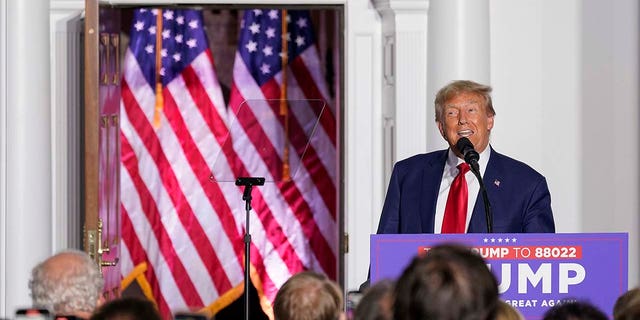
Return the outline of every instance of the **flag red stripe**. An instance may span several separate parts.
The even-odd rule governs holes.
[[[335,279],[335,257],[325,238],[324,238],[311,214],[311,210],[294,183],[279,186],[288,188],[280,190],[302,227],[305,235],[309,240],[315,254],[323,268],[328,275]],[[264,158],[274,155],[278,155],[275,149],[253,113],[249,108],[243,108],[244,112],[238,115],[238,122],[245,128],[252,126],[256,127],[244,131],[256,147],[261,157]],[[242,96],[234,84],[231,94],[232,100],[230,106],[239,106],[238,98]],[[281,165],[282,161],[278,158],[275,165]],[[275,168],[269,168],[273,176]]]
[[[274,217],[270,208],[267,204],[262,192],[255,192],[255,189],[253,195],[253,207],[263,226],[266,236],[272,244],[274,249],[278,252],[280,257],[285,263],[290,273],[294,274],[300,271],[304,270],[304,264],[289,241],[287,235],[282,231],[282,227]]]
[[[176,283],[182,284],[179,289],[184,299],[189,305],[198,306],[202,306],[203,304],[184,266],[176,253],[170,237],[160,220],[160,214],[154,200],[141,177],[138,171],[138,163],[133,150],[126,137],[121,133],[121,151],[123,155],[122,162],[128,172],[140,198],[143,211],[153,229],[153,233],[159,244],[162,254],[167,262]],[[126,82],[122,81],[122,88],[126,87]],[[122,98],[126,100],[124,93]]]
[[[125,242],[130,253],[134,266],[147,262],[147,269],[145,272],[145,276],[151,287],[151,289],[161,314],[171,314],[171,310],[166,301],[161,293],[156,275],[152,264],[150,263],[145,250],[141,244],[135,232],[127,211],[124,206],[121,205],[122,220],[121,225],[122,238]]]
[[[242,262],[242,243],[240,238],[237,233],[235,222],[231,219],[224,218],[231,215],[231,211],[217,183],[213,183],[209,179],[211,172],[207,164],[192,138],[188,129],[169,90],[164,90],[164,112],[180,143],[187,159],[209,201],[215,210],[223,227],[225,233],[232,243],[236,257],[241,264]],[[220,270],[224,270],[208,238],[202,239],[203,244],[197,244],[200,248],[202,257],[211,257],[211,263],[204,262],[208,268],[218,292],[225,292],[233,288],[225,272],[217,272]],[[193,232],[193,227],[198,229],[196,234],[205,235],[205,232],[195,218],[192,223],[190,231]],[[187,88],[197,84],[187,82]],[[204,101],[202,99],[195,101]]]
[[[300,222],[303,232],[309,241],[310,245],[322,268],[331,279],[336,279],[336,261],[332,249],[318,227],[311,213],[311,209],[302,197],[299,191],[295,186],[294,181],[279,183],[280,190],[285,198],[291,205],[292,211]]]
[[[163,151],[159,140],[152,127],[143,113],[128,86],[126,81],[122,82],[122,97],[126,111],[133,127],[138,133],[140,137],[145,137],[142,141],[149,152],[153,157],[161,176],[162,183],[165,187],[170,198],[175,207],[176,212],[187,233],[207,270],[218,292],[224,292],[232,287],[226,273],[218,272],[222,267],[219,260],[206,234],[196,218],[190,205],[179,184],[172,167]],[[164,101],[172,99],[168,90],[163,90]],[[204,306],[198,294],[198,300],[202,304],[190,304],[190,306]]]
[[[307,99],[319,99],[326,102],[326,101],[322,94],[318,89],[301,56],[297,56],[290,64],[290,70],[295,76],[300,88],[302,89]],[[328,106],[324,108],[324,112],[320,115],[320,109],[313,104],[311,104],[313,110],[319,118],[319,121],[335,147],[336,143],[336,136],[337,132],[336,125],[336,119],[332,111]],[[307,49],[312,51],[313,48]]]
[[[269,232],[269,230],[279,230],[280,226],[274,218],[270,208],[264,204],[262,193],[258,187],[253,193],[253,198],[252,205],[259,214],[266,233],[275,250],[278,251],[281,257],[292,271],[301,270],[299,266],[303,265],[301,260],[295,252],[286,235],[280,232]],[[222,122],[217,113],[213,112],[206,112],[213,109],[210,99],[199,99],[199,96],[206,93],[200,82],[197,80],[197,76],[192,69],[186,68],[182,74],[186,82],[193,82],[193,86],[189,87],[189,91],[195,101],[200,101],[198,107],[203,114],[205,120],[210,128],[216,124]],[[223,144],[223,151],[228,159],[236,159],[236,161],[229,161],[234,168],[238,176],[247,176],[248,172],[233,149],[231,144]]]
[[[216,254],[202,227],[197,220],[189,203],[180,187],[174,172],[162,149],[160,142],[151,125],[143,113],[128,86],[126,81],[122,81],[122,97],[126,111],[133,127],[137,131],[139,136],[144,138],[142,142],[153,157],[160,173],[161,180],[175,208],[175,212],[183,225],[196,250],[209,273],[211,278],[215,280],[218,268],[221,266]],[[214,282],[217,290],[233,287],[224,272],[224,279],[219,278],[219,282]],[[190,306],[203,306],[199,294],[194,302],[199,300],[201,304],[190,304]],[[164,91],[165,100],[169,98],[168,90]]]
[[[289,113],[289,132],[288,136],[298,155],[300,155],[304,152],[304,156],[301,160],[312,179],[332,217],[335,222],[336,212],[336,190],[330,175],[324,166],[316,151],[312,144],[308,144],[310,137],[305,133],[296,117],[291,113]],[[263,84],[265,97],[269,93],[274,91],[273,88],[278,86],[276,81],[273,79]],[[279,107],[274,104],[269,104],[274,113],[279,112]],[[283,128],[284,128],[284,118],[278,117]]]

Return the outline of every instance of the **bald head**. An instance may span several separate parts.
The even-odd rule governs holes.
[[[104,285],[104,281],[97,266],[86,253],[76,250],[67,250],[52,256],[36,266],[32,271],[32,276],[29,283],[33,305],[51,309],[54,313],[71,315],[81,313],[91,313],[96,307]]]

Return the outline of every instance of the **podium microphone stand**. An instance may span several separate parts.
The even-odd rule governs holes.
[[[249,311],[249,293],[250,271],[250,246],[251,242],[250,225],[250,220],[251,202],[252,198],[251,194],[253,186],[260,186],[264,185],[265,179],[264,177],[238,177],[235,182],[235,186],[244,186],[244,190],[242,199],[245,201],[245,209],[246,213],[244,243],[245,262],[244,285],[244,294],[245,320],[250,320]]]

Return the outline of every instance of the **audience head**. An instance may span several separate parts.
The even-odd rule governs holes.
[[[33,268],[29,284],[33,305],[50,309],[56,314],[73,315],[83,318],[87,318],[101,302],[101,293],[105,282],[98,267],[86,253],[76,250],[66,250],[47,259]]]
[[[524,320],[524,318],[520,312],[516,308],[509,304],[499,299],[496,313],[495,320]]]
[[[548,310],[545,314],[543,319],[546,320],[607,320],[608,318],[605,314],[592,304],[584,301],[579,301],[575,302],[565,303],[556,305]]]
[[[96,312],[91,316],[90,320],[162,320],[162,318],[155,306],[151,301],[138,298],[129,297],[125,298],[121,298],[109,301],[96,310]]]
[[[357,305],[354,320],[391,320],[393,315],[392,309],[393,303],[393,294],[394,282],[390,280],[383,280],[368,288],[364,293],[364,295]]]
[[[635,288],[628,291],[619,297],[616,302],[613,309],[613,316],[615,320],[630,319],[636,319],[640,318],[640,288]]]
[[[337,320],[342,317],[343,301],[341,290],[336,283],[327,278],[326,276],[315,272],[306,271],[295,275],[285,282],[278,292],[274,301],[273,309],[276,320]]]
[[[448,244],[437,246],[429,250],[426,255],[415,257],[396,283],[395,293],[394,314],[396,320],[421,319],[444,320],[485,320],[494,318],[498,301],[498,291],[497,282],[482,258],[468,248],[459,245]]]

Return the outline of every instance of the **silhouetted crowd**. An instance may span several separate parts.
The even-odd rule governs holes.
[[[280,289],[273,304],[273,312],[275,320],[346,320],[348,316],[356,320],[406,320],[419,319],[442,320],[520,320],[524,318],[519,311],[499,298],[497,281],[480,256],[466,247],[454,244],[444,244],[433,248],[423,255],[416,256],[397,280],[383,280],[364,290],[363,294],[352,314],[346,315],[343,291],[337,283],[318,273],[307,271],[292,276]],[[43,319],[138,320],[158,320],[163,319],[153,302],[143,298],[123,297],[105,302],[101,294],[105,283],[98,267],[85,252],[73,250],[67,250],[51,257],[34,267],[29,284],[34,307],[19,311],[15,317],[26,317],[37,316],[38,310],[48,310],[56,317],[48,316]],[[544,315],[544,320],[604,320],[608,318],[606,314],[588,301],[572,301],[553,306]],[[612,312],[614,320],[640,319],[640,289],[634,288],[618,298]],[[211,318],[205,315],[192,314],[175,318],[198,320]]]

